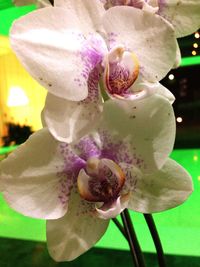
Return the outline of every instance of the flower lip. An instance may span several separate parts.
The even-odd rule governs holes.
[[[137,58],[135,54],[131,51],[126,50],[123,46],[118,46],[111,49],[111,50],[105,58],[104,63],[104,81],[105,87],[109,95],[121,98],[125,98],[131,95],[130,89],[131,87],[138,77],[139,73],[139,63]]]
[[[77,181],[78,190],[82,198],[88,201],[93,202],[101,202],[106,203],[111,202],[117,199],[122,188],[125,182],[125,176],[123,172],[119,166],[113,161],[109,159],[89,158],[86,165],[86,170],[82,169],[80,170]]]

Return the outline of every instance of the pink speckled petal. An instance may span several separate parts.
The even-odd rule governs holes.
[[[176,41],[173,28],[170,23],[164,20],[161,16],[135,8],[131,8],[126,6],[117,6],[107,10],[103,18],[103,25],[109,37],[109,43],[111,47],[118,45],[124,45],[126,49],[130,49],[135,54],[138,59],[140,68],[138,73],[146,80],[153,82],[158,81],[165,77],[165,76],[173,66],[175,62],[176,50]]]
[[[177,206],[183,203],[189,196],[193,190],[192,180],[190,175],[180,165],[174,161],[170,159],[168,159],[161,169],[153,173],[148,175],[138,176],[136,185],[134,189],[131,194],[129,203],[127,208],[140,212],[145,213],[149,213],[158,212],[172,208]]]
[[[198,0],[159,0],[159,11],[158,13],[171,23],[174,26],[176,35],[177,38],[186,36],[193,33],[194,32],[200,28],[200,1]]]
[[[79,101],[85,99],[88,95],[87,81],[90,73],[96,65],[100,63],[104,54],[107,50],[104,40],[97,32],[100,28],[101,11],[94,5],[94,0],[88,0],[82,1],[67,1],[71,3],[69,8],[53,7],[49,7],[37,10],[26,15],[15,21],[10,32],[10,38],[12,47],[23,65],[34,78],[51,93],[59,97],[74,101]],[[89,12],[93,11],[93,17]],[[102,12],[105,12],[102,6]]]
[[[98,71],[96,71],[90,76],[88,83],[89,95],[85,100],[77,102],[73,101],[69,101],[59,97],[57,97],[49,93],[47,96],[44,110],[43,111],[43,120],[45,124],[49,129],[52,134],[57,140],[69,143],[79,139],[93,129],[101,116],[103,108],[103,104],[102,99],[100,95],[100,91],[98,87],[99,78]]]
[[[68,212],[66,214],[63,218],[56,220],[51,220],[47,221],[47,240],[48,248],[49,252],[53,259],[59,262],[62,261],[70,261],[76,258],[91,248],[102,237],[106,230],[109,224],[109,220],[102,220],[94,216],[81,201],[80,196],[76,193],[72,193],[70,199]]]
[[[47,129],[43,129],[32,135],[26,142],[13,152],[4,160],[0,164],[0,175],[3,188],[3,196],[10,206],[17,211],[27,216],[46,219],[53,219],[61,217],[66,213],[68,206],[68,195],[70,191],[65,177],[59,176],[59,171],[63,171],[63,159],[59,149],[59,144],[49,133]]]
[[[115,162],[124,162],[132,164],[146,172],[162,167],[171,151],[172,151],[175,138],[175,121],[173,109],[168,99],[159,94],[154,94],[151,96],[138,101],[124,100],[109,100],[104,103],[104,107],[103,118],[99,127],[102,132],[102,136],[105,136],[103,142],[105,145],[104,153],[110,154]],[[118,139],[118,145],[110,145],[112,144],[117,143]],[[107,132],[108,137],[105,137]]]

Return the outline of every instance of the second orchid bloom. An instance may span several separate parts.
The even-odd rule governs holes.
[[[176,52],[176,41],[173,28],[160,16],[138,9],[123,6],[111,8],[106,12],[101,2],[94,0],[86,0],[68,1],[56,0],[53,7],[44,8],[28,14],[15,22],[11,31],[11,45],[22,63],[32,76],[49,91],[43,114],[45,124],[56,139],[62,141],[73,142],[91,130],[103,109],[103,102],[99,86],[101,82],[107,94],[112,98],[121,98],[137,100],[155,92],[158,87],[158,81],[162,79],[174,65]]]

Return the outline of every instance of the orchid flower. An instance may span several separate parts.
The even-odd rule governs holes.
[[[192,184],[190,175],[178,164],[167,157],[172,150],[175,134],[175,121],[172,106],[165,97],[155,94],[147,98],[136,101],[112,99],[105,102],[101,118],[95,130],[73,143],[69,144],[55,140],[46,128],[35,133],[22,145],[5,159],[0,165],[0,180],[3,186],[3,194],[5,199],[11,207],[24,215],[39,218],[47,219],[47,241],[50,254],[57,261],[73,260],[93,246],[102,236],[105,232],[111,219],[118,215],[126,208],[143,213],[159,212],[176,206],[185,201],[192,191]]]
[[[49,1],[47,0],[13,0],[13,4],[16,6],[22,6],[26,5],[37,4],[35,5],[39,8],[46,7],[51,5]]]
[[[131,6],[136,8],[143,9],[150,12],[156,13],[161,16],[172,24],[175,30],[176,36],[178,38],[186,36],[191,34],[200,28],[200,2],[197,0],[167,0],[100,0],[104,5],[106,9],[115,6],[124,5]]]
[[[176,42],[173,29],[162,17],[137,9],[126,7],[115,7],[106,11],[101,2],[94,0],[54,0],[54,7],[37,10],[21,18],[14,23],[10,34],[12,47],[24,66],[35,79],[49,91],[43,113],[44,123],[56,139],[69,143],[83,136],[94,127],[103,108],[103,102],[99,84],[102,84],[110,98],[123,98],[136,100],[150,95],[156,91],[159,86],[158,81],[162,79],[174,65],[175,59]]]

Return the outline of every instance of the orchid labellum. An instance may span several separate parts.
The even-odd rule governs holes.
[[[91,0],[54,0],[54,6],[35,11],[21,18],[14,23],[10,35],[12,47],[24,66],[35,79],[49,91],[43,113],[43,121],[55,138],[61,141],[70,142],[80,138],[94,127],[103,108],[102,91],[112,98],[138,100],[157,92],[157,87],[163,87],[157,83],[165,76],[175,63],[176,47],[176,41],[172,27],[162,17],[143,10],[122,6],[115,7],[106,11],[101,1]],[[166,89],[160,94],[165,94]]]
[[[164,97],[157,94],[133,103],[129,100],[109,100],[104,103],[104,109],[96,129],[79,140],[70,144],[60,142],[54,139],[47,129],[43,129],[32,135],[29,140],[10,155],[2,162],[0,175],[4,197],[11,207],[25,215],[37,218],[47,219],[47,239],[49,252],[56,261],[72,260],[91,248],[104,234],[108,226],[110,219],[115,217],[126,208],[143,213],[157,212],[174,207],[185,201],[192,191],[192,183],[189,174],[179,165],[167,157],[172,150],[175,133],[175,123],[173,110],[169,101]]]

